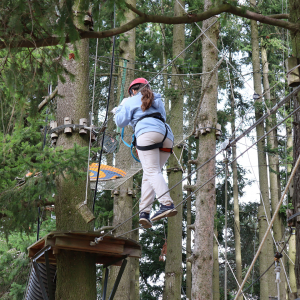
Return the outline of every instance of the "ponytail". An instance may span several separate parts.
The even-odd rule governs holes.
[[[149,85],[145,85],[143,89],[141,90],[142,96],[142,100],[141,98],[142,103],[141,108],[143,112],[151,107],[154,100],[154,95],[152,91],[150,89]]]
[[[154,95],[150,88],[149,84],[137,84],[132,87],[132,89],[141,91],[142,97],[141,99],[142,103],[141,108],[143,112],[144,112],[151,107],[154,100]]]

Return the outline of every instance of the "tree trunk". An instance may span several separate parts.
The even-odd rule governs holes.
[[[267,137],[268,149],[270,153],[268,154],[270,187],[271,203],[272,211],[275,211],[280,199],[280,183],[278,182],[279,166],[279,158],[276,152],[278,148],[277,134],[277,130],[275,128]],[[272,106],[276,104],[271,99],[270,88],[268,76],[269,70],[268,66],[267,53],[266,48],[262,46],[261,49],[261,54],[263,74],[263,84],[265,96],[264,95],[265,101],[269,107],[274,107]],[[273,234],[276,242],[281,242],[282,236],[282,223],[278,213],[273,224]],[[284,269],[284,256],[281,260],[281,271],[280,275],[281,279],[280,288],[280,299],[284,299],[286,295],[285,290],[285,277],[283,267]],[[275,113],[266,121],[266,131],[268,131],[277,124],[277,119]],[[282,249],[278,247],[279,252]]]
[[[188,226],[191,225],[192,220],[191,207],[191,197],[189,197],[191,194],[191,190],[187,191],[187,197],[188,197],[186,209],[187,209],[187,227],[186,248],[186,258],[190,257],[192,253],[191,246],[191,229],[188,229]],[[186,298],[190,300],[191,300],[191,293],[192,275],[191,270],[192,266],[190,261],[186,261]],[[191,160],[191,141],[189,138],[188,153],[188,160]],[[188,164],[187,172],[190,174],[192,170],[191,165],[192,164]],[[191,177],[189,177],[188,180],[188,185],[191,185]]]
[[[213,272],[213,249],[214,227],[214,220],[216,203],[215,186],[215,180],[213,179],[203,187],[196,195],[196,209],[195,232],[194,257],[194,262],[192,266],[192,299],[197,300],[213,300],[213,282],[212,278]],[[210,81],[209,86],[204,96],[199,117],[201,124],[205,124],[208,120],[214,128],[217,123],[218,74],[215,72]],[[219,26],[216,22],[206,33],[211,42],[204,36],[202,40],[202,51],[203,65],[202,72],[209,72],[215,67],[218,57],[218,52],[211,43],[212,41],[216,46],[219,32]],[[198,160],[199,166],[215,155],[216,143],[215,131],[213,130],[205,135],[199,135],[199,147]],[[203,167],[198,170],[197,175],[197,186],[201,185],[215,175],[215,159],[213,159]],[[216,19],[213,18],[203,21],[203,30],[206,30]],[[208,10],[212,5],[211,1],[205,0],[204,9]],[[202,75],[202,87],[206,87],[206,82],[208,75]]]
[[[78,56],[73,60],[64,60],[64,65],[69,72],[75,75],[75,81],[71,81],[68,76],[64,85],[59,80],[58,87],[58,93],[63,97],[58,97],[57,102],[57,121],[59,126],[64,124],[64,117],[68,117],[72,120],[73,124],[79,124],[79,118],[89,118],[89,41],[88,39],[77,42]],[[57,255],[57,272],[56,299],[84,300],[89,299],[96,299],[96,274],[95,255],[90,253],[62,250]],[[56,225],[58,231],[83,231],[92,230],[93,224],[87,224],[77,210],[76,205],[85,201],[86,185],[90,183],[85,180],[74,181],[66,175],[66,180],[61,175],[57,179],[57,191],[55,207],[56,215]],[[80,136],[78,131],[74,131],[71,135],[60,133],[56,146],[66,149],[73,148],[75,143],[81,146],[88,146],[88,139],[89,135]],[[76,24],[79,28],[87,30],[81,21],[75,16],[75,20]],[[88,198],[88,206],[92,208],[92,199]],[[74,6],[78,5],[78,0]],[[72,52],[72,46],[69,51]]]
[[[215,238],[213,240],[213,300],[220,300],[220,291],[219,272],[219,263],[218,248],[218,244]],[[216,227],[214,230],[214,233],[217,238],[218,236],[218,232]]]
[[[178,214],[172,218],[168,218],[168,224],[167,251],[165,271],[165,281],[163,297],[164,300],[181,300],[182,264],[182,205],[177,207]],[[179,140],[183,135],[183,95],[180,88],[180,78],[173,76],[172,81],[172,87],[175,91],[172,101],[170,116],[170,124],[176,140]],[[177,56],[184,48],[185,42],[184,34],[185,24],[180,24],[173,27],[173,57]],[[174,155],[171,155],[169,161],[169,185],[170,187],[179,182],[182,178],[182,171]],[[182,189],[182,184],[180,184],[169,192],[175,206],[181,202],[183,198]],[[184,3],[180,0],[174,4],[174,16],[181,16],[185,13],[180,5]],[[174,150],[175,155],[179,158],[182,148],[175,147]],[[179,57],[176,63],[183,60],[184,56],[183,55]],[[172,73],[177,73],[176,69],[173,65]]]
[[[166,66],[167,64],[167,54],[165,29],[165,24],[161,24],[162,38],[162,58],[163,66]],[[167,117],[168,117],[170,108],[169,107],[169,98],[167,97],[165,97],[165,109]],[[168,88],[168,77],[167,75],[163,75],[164,88],[165,92]],[[163,0],[161,2],[161,12],[163,16],[164,14],[164,9]],[[163,72],[167,73],[168,68]]]
[[[257,144],[257,148],[259,171],[259,183],[261,194],[261,204],[259,216],[259,239],[261,240],[265,233],[265,230],[268,226],[265,215],[267,215],[268,220],[271,220],[269,196],[266,156],[264,152],[265,144],[265,140],[263,139]],[[251,21],[251,32],[252,54],[254,89],[257,94],[262,95],[261,80],[260,65],[259,50],[258,29],[257,22],[252,20]],[[260,280],[261,285],[260,292],[260,296],[261,300],[268,300],[270,296],[276,296],[276,291],[274,275],[270,272],[264,276]],[[268,234],[267,240],[259,257],[260,267],[260,274],[262,274],[273,261],[273,248],[271,234]],[[255,109],[255,117],[257,121],[263,114],[262,99],[256,100]],[[264,124],[260,123],[256,128],[257,139],[264,135]],[[254,6],[256,6],[256,0],[250,0],[250,3]],[[265,213],[262,205],[264,204],[267,213]]]
[[[295,298],[297,298],[296,294],[297,294],[297,288],[295,272],[296,250],[296,234],[295,227],[293,227],[292,230],[292,235],[289,241],[289,243],[288,254],[293,263],[291,263],[288,259],[289,271],[289,278],[292,291],[292,292],[296,297],[292,297],[292,295],[289,296],[289,299],[292,300]],[[286,126],[287,138],[287,156],[292,156],[293,154],[292,149],[293,145],[292,128],[291,123],[287,122]],[[287,172],[289,175],[292,169],[292,166],[289,162],[287,165]],[[293,203],[293,194],[289,193],[290,202]]]
[[[298,298],[300,295],[300,222],[296,222],[296,253],[295,270],[297,282]],[[294,213],[300,211],[300,168],[296,172],[294,179],[294,190],[293,201]],[[290,14],[289,21],[297,23],[300,23],[300,5],[299,1],[295,0],[289,0],[289,6]],[[300,58],[300,32],[298,31],[296,32],[291,32],[291,38],[293,54],[294,57]],[[297,159],[300,153],[300,125],[294,127],[294,160]],[[294,116],[294,120],[295,124],[300,124],[300,114],[298,111]],[[295,98],[294,109],[299,108],[300,98],[300,94]]]
[[[118,188],[118,195],[114,194],[114,211],[113,224],[114,226],[123,222],[132,216],[132,196],[127,193],[128,189],[133,189],[133,179],[131,178]],[[133,258],[129,258],[118,289],[114,299],[117,300],[134,300],[136,292],[135,286],[136,276],[136,260]],[[123,34],[125,39],[120,42],[120,58],[122,58],[130,61],[130,65],[127,66],[134,69],[135,53],[135,28]],[[120,142],[119,151],[116,155],[116,167],[125,170],[130,170],[132,160],[129,148]],[[130,219],[113,233],[117,235],[130,231],[132,228],[132,219]],[[119,267],[111,267],[109,289],[110,291],[119,271]],[[125,84],[125,93],[124,98],[128,97],[126,88],[134,78],[134,72],[127,71],[127,74]],[[125,19],[122,24],[125,24],[135,18],[135,13],[131,11],[127,11],[125,14]],[[131,136],[132,130],[127,126],[125,129],[125,136]],[[126,2],[134,7],[136,6],[136,0],[130,0]],[[118,81],[118,86],[120,91],[122,80],[122,76],[119,76]],[[128,233],[122,237],[132,238],[132,234]],[[130,142],[128,138],[126,142]]]
[[[236,151],[236,144],[232,148],[232,159],[234,162],[232,163],[233,179],[233,188],[234,210],[234,225],[235,249],[236,271],[236,276],[239,286],[242,282],[242,266],[241,247],[240,226],[239,209],[238,186],[238,174],[237,170]],[[232,115],[231,123],[232,139],[235,139],[235,113],[234,109],[235,105],[235,101],[234,96],[232,90],[231,101],[231,117]],[[242,295],[238,297],[238,300],[242,300],[243,296]],[[237,284],[237,290],[240,288]]]

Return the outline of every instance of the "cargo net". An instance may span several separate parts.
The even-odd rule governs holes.
[[[122,146],[121,133],[121,129],[116,127],[111,110],[118,105],[124,98],[128,97],[128,87],[131,81],[136,78],[142,77],[150,81],[151,89],[155,92],[161,94],[162,100],[165,104],[167,119],[167,123],[170,124],[174,135],[174,146],[182,144],[191,136],[194,130],[194,125],[195,115],[201,94],[200,73],[192,74],[182,74],[178,75],[178,67],[175,67],[176,71],[172,73],[172,64],[159,75],[155,77],[165,66],[160,64],[131,61],[116,57],[114,61],[113,75],[111,88],[107,124],[103,124],[105,119],[109,85],[111,62],[111,57],[100,56],[90,55],[90,65],[93,66],[90,76],[90,94],[91,104],[94,97],[94,123],[100,128],[106,125],[102,160],[101,164],[107,165],[122,169],[127,174],[116,179],[103,181],[100,179],[97,187],[102,190],[114,190],[141,170],[141,165],[130,154],[130,148]],[[182,119],[172,115],[172,100],[178,92],[183,102]],[[130,145],[133,132],[131,127],[125,131],[124,140]],[[126,151],[126,161],[119,165],[117,152]],[[103,136],[99,133],[96,140],[93,145],[96,148],[101,146]],[[181,73],[190,72],[190,67],[187,63],[186,67],[181,65],[180,68]],[[94,70],[95,62],[97,63],[96,74]]]

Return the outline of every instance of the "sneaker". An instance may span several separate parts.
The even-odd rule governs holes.
[[[171,217],[176,215],[177,214],[177,210],[174,208],[174,204],[169,205],[169,206],[161,204],[160,207],[159,211],[155,213],[155,214],[151,219],[151,221],[157,221],[165,217]]]
[[[143,212],[141,212],[140,215],[139,220],[139,224],[141,224],[143,228],[147,229],[152,227],[152,224],[149,218],[149,213]]]

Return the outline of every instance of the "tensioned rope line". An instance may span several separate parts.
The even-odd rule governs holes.
[[[176,76],[194,76],[203,75],[211,72],[203,72],[201,73],[187,73],[183,74],[179,73],[175,74],[173,73],[162,73],[159,75]],[[144,73],[157,74],[157,72],[151,71],[147,71],[133,68],[125,67],[118,65],[114,65],[115,67],[130,70]],[[98,59],[96,60],[105,64],[111,64],[108,62],[106,62]],[[104,76],[108,76],[106,75],[101,75]]]
[[[274,113],[279,108],[287,101],[296,93],[300,90],[300,86],[295,89],[287,96],[272,108],[269,113],[268,113],[263,116],[258,120],[249,128],[239,136],[229,143],[227,147],[231,147],[233,145],[242,138],[266,118],[270,115],[268,114]],[[157,200],[159,199],[171,190],[176,187],[190,176],[197,172],[197,171],[205,165],[212,160],[224,150],[219,150],[215,155],[210,158],[200,166],[193,171],[176,184],[164,193],[157,198]],[[263,136],[258,139],[249,149],[247,149],[239,155],[236,159],[238,158],[255,145],[273,130],[279,126],[284,121],[281,121],[268,132]],[[104,236],[111,233],[118,228],[128,221],[140,212],[139,210],[137,213],[130,217],[120,224],[116,226],[116,227],[105,234]],[[285,120],[295,113],[299,108],[300,110],[300,106],[295,110],[284,119]],[[153,202],[148,205],[149,207]],[[193,195],[194,193],[190,194]]]
[[[149,81],[149,83],[153,81],[156,78],[169,66],[180,56],[189,48],[208,30],[219,20],[217,19],[204,31],[200,34],[184,49],[170,62],[160,71],[152,78]]]
[[[211,40],[205,33],[207,30],[204,31],[204,33],[202,29],[195,21],[194,23],[200,30],[210,42],[214,47],[222,56],[226,61],[226,63],[230,65],[239,75],[240,79],[241,77],[245,83],[255,92],[255,90],[248,84],[247,80],[245,80],[244,76],[238,71],[236,69],[231,63],[225,55],[226,54],[222,54],[221,52]],[[242,124],[243,121],[243,119],[237,127],[233,134],[237,131],[241,124]],[[259,98],[254,101],[255,102],[259,99],[260,99],[264,96],[267,91],[264,92]],[[176,0],[183,10],[185,11],[185,9],[178,0]],[[270,90],[274,88],[279,82],[277,82]],[[266,104],[265,104],[267,108],[267,109],[269,113],[269,110]],[[246,113],[251,109],[253,108],[249,108]]]
[[[112,80],[113,66],[114,59],[115,43],[115,35],[113,38],[113,45],[111,62],[110,75],[109,81],[108,98],[107,96],[106,112],[105,117],[104,124],[107,123],[108,114],[110,97]],[[95,191],[94,195],[92,211],[94,212],[96,198],[97,192],[98,183],[100,174],[100,170],[102,157],[103,149],[105,135],[106,125],[103,129],[103,133],[102,137],[100,154],[99,156],[99,160],[97,174],[95,187]],[[115,26],[115,4],[114,6],[114,28]]]
[[[247,135],[251,130],[267,118],[281,107],[296,94],[300,91],[300,86],[299,86],[296,88],[288,95],[282,100],[279,102],[265,114],[261,117],[251,126],[240,135],[236,138],[234,140],[230,141],[228,146],[231,146],[243,137]]]
[[[167,73],[162,73],[159,75],[176,76],[193,76],[204,75],[210,73],[210,70],[209,72],[195,73],[185,73],[181,74]],[[114,67],[119,68],[131,70],[139,72],[149,73],[156,74],[157,72],[152,71],[148,71],[132,68],[122,66],[114,64]],[[241,74],[240,76],[232,78],[235,79],[239,78],[242,76],[247,76],[253,73],[254,72],[247,72],[249,73]],[[111,63],[109,62],[97,59],[97,61],[101,62],[101,63],[110,65]],[[90,57],[94,58],[94,55],[90,55]],[[159,63],[155,63],[155,65],[160,65]],[[107,76],[109,75],[105,75],[99,74],[102,76]],[[219,82],[225,82],[225,80],[223,80]],[[271,72],[267,73],[270,74],[274,74]],[[282,74],[281,72],[279,73],[275,73],[278,74]],[[246,80],[245,78],[245,81],[251,80],[250,79]],[[125,59],[123,58],[118,58],[121,59]],[[264,74],[263,72],[260,74]],[[163,66],[165,66],[164,63]],[[283,74],[285,74],[284,71]],[[98,57],[100,57],[99,55]],[[134,60],[133,62],[135,62]],[[97,76],[99,76],[98,74]],[[152,65],[153,67],[153,64]]]
[[[148,63],[136,60],[131,60],[120,57],[117,55],[115,55],[115,59],[119,59],[126,60],[131,63],[145,65],[149,65],[153,66],[153,63]],[[184,63],[182,64],[187,66],[186,68],[192,69],[195,68],[200,68],[198,67],[193,67],[192,65],[191,67],[189,63]],[[274,71],[271,71],[267,73],[270,74],[285,74],[285,72],[281,72],[279,71],[275,73]],[[155,62],[155,65],[162,66],[166,66],[166,64],[158,63],[160,62]],[[245,74],[241,74],[241,76],[246,76],[254,73],[253,72],[253,71]],[[111,58],[112,57],[104,56],[99,56],[97,57],[105,58],[110,60]],[[93,57],[93,55],[90,55],[90,57]],[[264,74],[263,72],[260,74]],[[108,63],[110,62],[105,62]],[[167,75],[166,73],[165,75]],[[186,75],[188,75],[187,73]]]
[[[275,129],[282,124],[285,120],[291,116],[299,110],[300,110],[300,105],[299,107],[289,114],[286,118],[281,121],[268,131],[265,135],[261,137],[233,160],[229,163],[231,164],[239,158],[255,145],[260,141],[273,130]],[[168,190],[163,194],[158,197],[157,200],[159,199],[171,190],[177,186],[185,180],[192,175],[222,152],[224,150],[220,150],[220,151],[210,158],[200,166],[190,173],[176,184]],[[193,196],[200,189],[217,176],[224,170],[224,168],[214,175],[203,184],[200,186],[182,201],[175,207],[175,209],[179,206],[183,204],[186,200]],[[94,238],[96,243],[102,240],[107,235],[111,233],[121,226],[127,222],[135,216],[141,212],[139,211],[127,219],[123,222],[117,225],[111,230],[102,236],[98,238]],[[152,205],[155,200],[148,205],[148,206]],[[234,140],[236,140],[240,137],[238,137]],[[232,146],[233,144],[234,143],[229,144]]]
[[[272,226],[279,211],[281,205],[283,201],[291,183],[300,163],[300,154],[296,162],[289,179],[285,189],[277,206],[273,214],[273,216],[261,242],[259,246],[255,256],[247,272],[239,290],[235,299],[236,300],[241,291],[244,286],[247,279],[259,255],[267,237]],[[298,110],[298,108],[295,110],[294,111]]]
[[[247,152],[249,162],[251,166],[252,172],[257,183],[260,195],[260,198],[263,205],[265,216],[268,224],[269,226],[269,219],[268,217],[266,208],[263,197],[259,184],[259,183],[256,178],[253,167],[252,166],[249,154],[249,152]],[[283,262],[281,257],[280,260],[280,261],[282,265],[286,278],[291,294],[292,292],[292,291],[288,277],[286,273],[285,267]],[[271,236],[274,244],[278,252],[278,246],[276,242],[272,231],[270,231]],[[247,142],[246,143],[247,145]]]
[[[264,274],[261,274],[254,282],[253,281],[251,285],[241,292],[242,293],[244,293],[251,287],[260,279],[264,276],[267,271],[274,265],[275,261],[273,261],[271,265],[262,273]],[[288,239],[284,245],[282,251],[288,242],[291,236],[291,233]],[[281,254],[282,252],[283,251],[278,252]]]
[[[166,38],[165,33],[162,28],[161,25],[161,23],[159,23],[160,28],[164,39],[166,43]],[[153,8],[155,14],[157,14],[156,11],[155,7],[152,0],[150,0],[150,2]],[[185,88],[184,87],[183,81],[181,77],[179,77],[180,82],[184,91]],[[177,74],[179,74],[178,69],[174,62],[172,63],[175,69]],[[172,58],[171,50],[167,48],[164,49],[168,49],[167,50],[171,56]]]
[[[226,54],[222,54],[221,52],[211,40],[205,33],[207,30],[204,31],[204,33],[202,29],[195,21],[194,23],[200,30],[210,42],[217,51],[224,57],[226,61],[240,76],[247,85],[256,93],[254,89],[248,83],[244,78],[242,74],[238,71],[236,69],[231,63],[225,55]],[[178,0],[176,0],[183,10],[186,12],[185,9]],[[263,95],[259,95],[259,98],[257,100],[262,98],[265,93]],[[265,102],[265,106],[266,105],[268,112],[269,110],[267,106]],[[237,126],[237,128],[236,131],[238,128]]]
[[[96,76],[97,60],[96,62],[98,50],[98,39],[97,37],[96,46],[96,53],[94,65],[94,77],[93,86],[92,103],[92,107],[90,117],[90,126],[92,129],[93,125],[94,109],[95,90]],[[89,175],[90,171],[89,170],[90,160],[91,144],[92,130],[89,130],[89,142],[88,153],[87,170],[86,187],[86,191],[84,203],[87,204],[88,193],[89,179]]]
[[[236,282],[239,287],[240,287],[240,285],[237,279],[231,266],[229,262],[228,263],[228,259],[225,263],[226,265],[226,262],[229,267],[232,273],[232,275],[233,275]],[[218,245],[219,248],[220,246],[220,244],[214,232],[214,237]],[[242,291],[244,298],[247,300],[246,296],[244,295],[244,291]]]
[[[196,37],[194,41],[192,42],[176,56],[172,61],[168,63],[166,67],[164,68],[159,72],[152,78],[148,81],[149,83],[151,82],[160,75],[163,71],[165,69],[173,62],[184,52],[200,38],[203,34],[204,33],[212,26],[216,23],[218,19],[210,25],[206,30]],[[96,181],[96,186],[95,193],[96,195],[97,187],[97,182],[99,181]],[[138,90],[141,91],[145,86]],[[110,75],[110,81],[111,79],[112,75],[111,77]],[[103,142],[103,139],[102,140]]]

